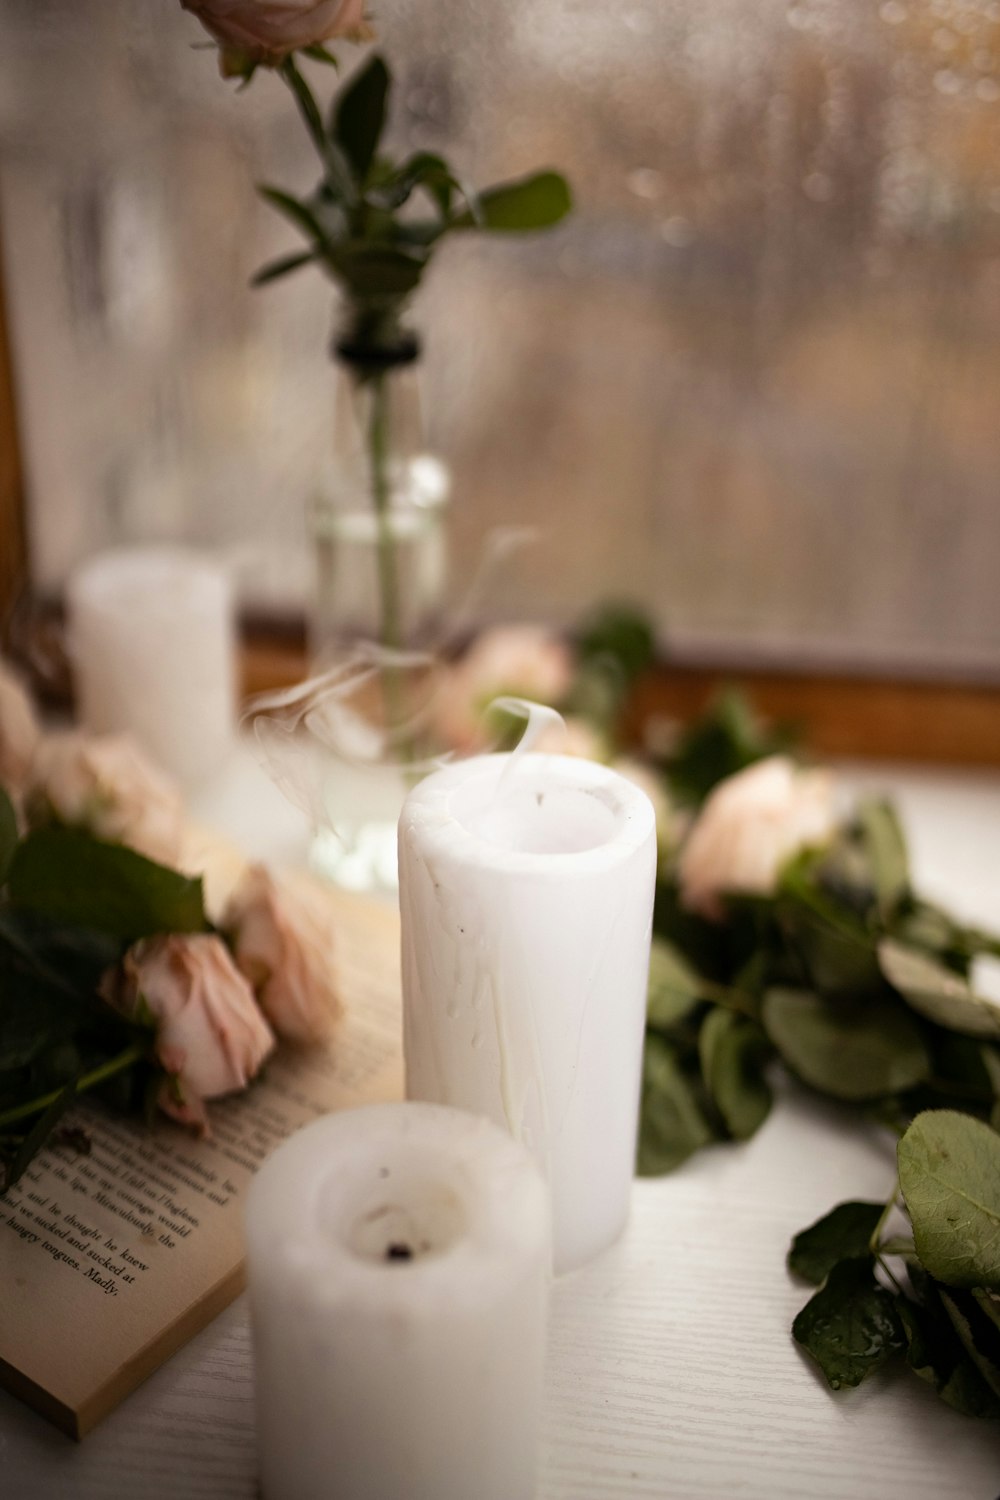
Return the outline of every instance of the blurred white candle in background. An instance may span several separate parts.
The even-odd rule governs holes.
[[[530,1155],[487,1120],[438,1106],[402,1103],[375,1105],[324,1117],[291,1138],[265,1163],[249,1191],[246,1226],[255,1367],[259,1468],[263,1500],[530,1500],[535,1492],[537,1439],[551,1261],[550,1215],[546,1187]]]
[[[74,669],[79,721],[92,733],[130,732],[156,762],[187,785],[195,785],[219,769],[233,747],[236,697],[232,580],[226,565],[194,550],[153,546],[116,550],[93,558],[76,571],[67,588],[69,647]]]
[[[617,1238],[626,1221],[635,1154],[656,857],[655,814],[647,795],[610,768],[580,759],[544,754],[476,757],[438,771],[411,791],[401,815],[399,840],[407,1097],[446,1103],[487,1115],[530,1148],[549,1180],[553,1200],[555,1265],[559,1272],[583,1263]]]

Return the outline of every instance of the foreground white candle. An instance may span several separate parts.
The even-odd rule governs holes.
[[[263,1500],[527,1500],[535,1494],[536,1445],[552,1248],[546,1185],[528,1154],[487,1120],[437,1106],[401,1103],[370,1106],[322,1118],[290,1139],[266,1163],[249,1190],[246,1226],[257,1396],[259,1462]]]
[[[529,755],[478,757],[437,771],[410,793],[401,815],[399,840],[407,1097],[447,1103],[487,1115],[529,1146],[545,1172],[552,1190],[556,1270],[579,1265],[615,1240],[626,1221],[634,1165],[656,856],[655,813],[645,793],[605,766],[563,756]]]
[[[130,732],[162,767],[186,783],[196,783],[218,768],[232,749],[235,707],[235,678],[231,580],[228,570],[205,555],[179,548],[149,547],[108,552],[84,564],[71,579],[67,591],[70,650],[74,665],[80,721],[93,732]]]

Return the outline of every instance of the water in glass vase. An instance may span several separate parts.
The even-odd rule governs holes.
[[[446,517],[449,482],[446,467],[424,449],[416,377],[416,343],[404,342],[373,360],[367,351],[346,357],[341,345],[332,460],[312,512],[317,588],[311,630],[311,646],[315,670],[346,671],[352,684],[348,699],[340,686],[326,708],[328,722],[319,731],[328,762],[321,787],[320,830],[313,848],[313,862],[323,874],[354,889],[393,890],[396,884],[396,825],[401,804],[428,753],[422,711],[414,711],[415,693],[423,701],[434,668],[429,655],[412,656],[413,647],[429,647],[439,629],[447,579]]]
[[[449,476],[440,461],[425,453],[408,462],[406,480],[393,483],[393,499],[385,518],[376,517],[370,503],[349,507],[320,498],[314,507],[313,526],[317,603],[312,624],[312,653],[318,666],[335,661],[358,640],[381,641],[380,552],[387,543],[393,550],[400,638],[395,647],[425,642],[432,636],[440,621],[447,576],[447,543],[445,521]]]

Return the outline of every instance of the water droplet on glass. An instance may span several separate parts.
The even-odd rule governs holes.
[[[961,91],[962,81],[959,75],[952,69],[941,69],[934,74],[934,86],[937,91],[945,95],[956,95]]]
[[[481,1033],[478,1032],[473,1036],[471,1045],[474,1049],[479,1050],[485,1045],[485,1036]]]
[[[679,215],[673,215],[662,223],[660,227],[660,235],[665,242],[675,248],[683,249],[690,245],[696,237],[696,231],[688,219]]]
[[[453,1020],[458,1018],[459,1014],[459,1007],[451,1002],[446,1009],[446,1014],[448,1018]]]
[[[637,167],[628,173],[626,180],[629,190],[638,197],[646,199],[654,199],[660,196],[663,190],[663,176],[657,169],[646,167]]]

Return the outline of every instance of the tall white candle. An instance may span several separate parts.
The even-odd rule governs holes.
[[[537,1434],[551,1260],[550,1216],[545,1185],[529,1154],[487,1120],[431,1104],[380,1104],[324,1117],[291,1138],[264,1164],[249,1193],[246,1224],[257,1399],[259,1462],[263,1500],[530,1500],[535,1492]]]
[[[551,1184],[556,1270],[581,1264],[616,1239],[626,1220],[634,1165],[656,856],[655,815],[647,795],[610,768],[570,757],[528,754],[477,757],[439,770],[410,793],[402,812],[399,838],[407,1097],[442,1102],[485,1114],[531,1148]]]
[[[83,565],[70,580],[67,592],[70,651],[74,666],[80,721],[93,732],[130,732],[163,768],[190,785],[205,778],[222,765],[234,742],[235,680],[232,586],[228,569],[194,550],[169,547],[125,548],[103,554]]]

